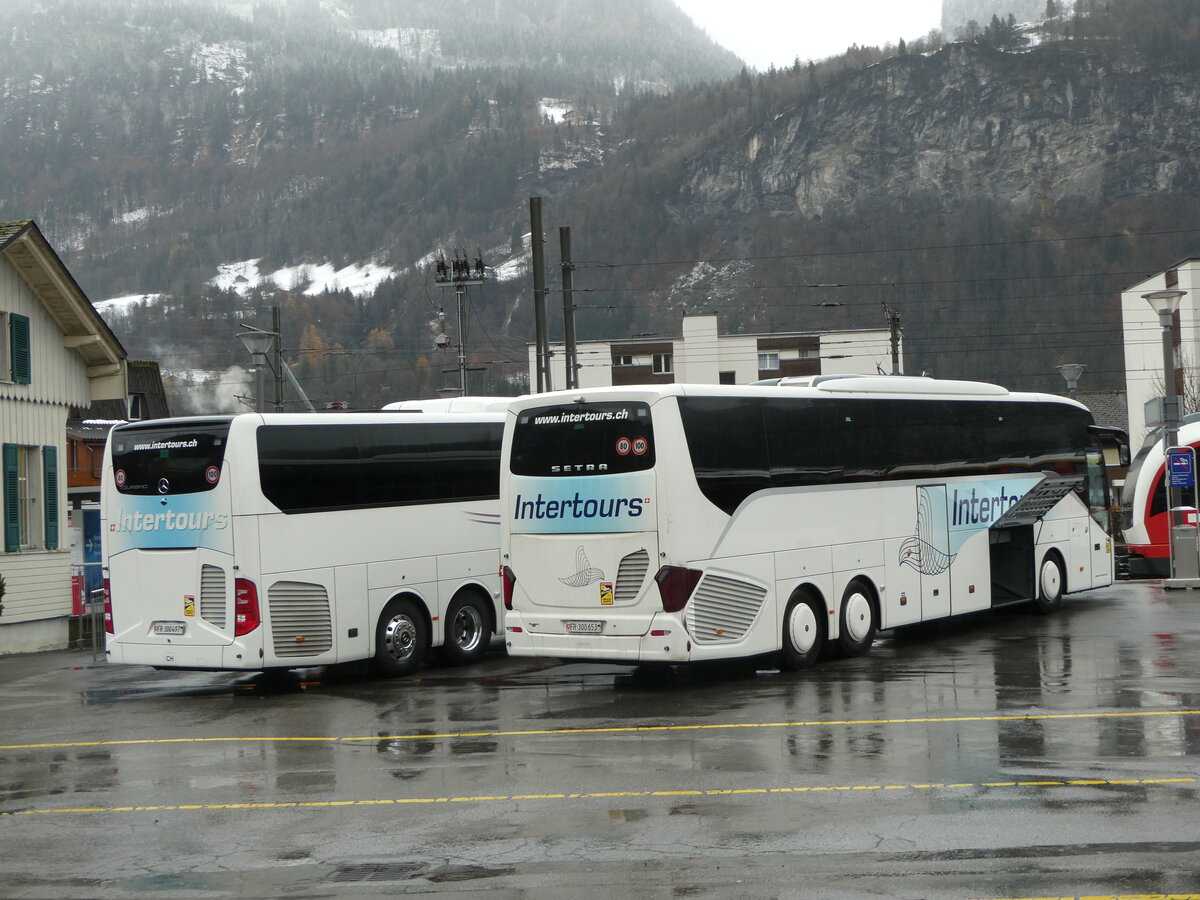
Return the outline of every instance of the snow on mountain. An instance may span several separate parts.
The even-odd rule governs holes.
[[[128,311],[133,306],[156,304],[164,296],[160,293],[139,294],[127,295],[94,302],[93,307],[103,315],[122,314]]]
[[[348,32],[354,39],[370,46],[395,50],[402,58],[417,61],[438,58],[442,56],[441,35],[437,29],[408,28],[389,28],[380,30],[359,29]]]
[[[221,264],[217,276],[207,282],[221,290],[231,291],[246,298],[256,289],[273,287],[280,290],[302,292],[310,296],[328,292],[348,291],[357,297],[370,297],[380,284],[397,274],[394,268],[373,263],[352,264],[337,270],[331,263],[307,264],[281,268],[265,275],[259,271],[259,258],[241,261]]]

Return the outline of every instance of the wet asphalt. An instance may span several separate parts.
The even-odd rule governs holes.
[[[161,671],[109,665],[80,650],[0,658],[0,897],[329,897],[422,894],[511,897],[772,897],[857,898],[1200,897],[1200,591],[1164,591],[1157,582],[1122,582],[1109,589],[1068,597],[1062,611],[1046,618],[1017,606],[879,637],[869,657],[825,661],[808,672],[780,673],[766,662],[668,671],[506,657],[498,644],[484,663],[464,668],[428,668],[416,677],[380,682],[356,667],[265,675]]]

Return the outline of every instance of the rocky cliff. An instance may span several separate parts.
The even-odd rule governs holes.
[[[954,44],[928,57],[896,57],[848,77],[842,83],[750,130],[736,146],[726,146],[696,158],[685,181],[686,212],[703,217],[766,210],[818,220],[833,209],[842,214],[883,197],[905,197],[915,204],[951,211],[983,199],[1020,216],[1088,209],[1161,192],[1195,195],[1200,189],[1200,89],[1195,73],[1123,69],[1098,57],[1052,46],[1021,54],[1005,54],[970,44]]]

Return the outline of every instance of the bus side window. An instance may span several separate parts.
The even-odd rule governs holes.
[[[761,401],[747,402],[738,399],[681,397],[679,401],[689,452],[698,485],[703,494],[717,507],[731,514],[748,495],[771,486]]]

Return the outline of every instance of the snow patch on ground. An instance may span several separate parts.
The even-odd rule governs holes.
[[[555,124],[562,124],[565,120],[566,114],[573,109],[573,105],[566,101],[552,98],[541,98],[538,104],[539,116],[544,119],[548,119]]]
[[[251,77],[247,51],[244,45],[232,44],[201,44],[190,49],[190,59],[192,68],[203,74],[204,79],[210,82],[222,82],[240,87]]]
[[[527,276],[530,270],[531,258],[527,253],[510,259],[493,268],[495,280],[499,282],[513,281]]]

